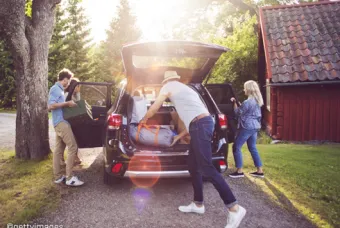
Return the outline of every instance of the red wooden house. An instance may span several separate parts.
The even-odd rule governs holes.
[[[264,117],[268,131],[273,138],[282,140],[299,141],[322,140],[340,142],[340,1],[327,1],[323,2],[309,3],[297,5],[270,7],[260,8],[259,67],[259,80],[265,100]]]

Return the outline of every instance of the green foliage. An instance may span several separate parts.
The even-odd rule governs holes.
[[[51,39],[49,50],[48,62],[49,72],[48,76],[49,80],[49,87],[51,87],[57,80],[57,75],[59,71],[65,67],[67,62],[69,62],[69,59],[66,51],[67,47],[65,41],[65,34],[67,22],[64,17],[64,11],[59,4],[56,9],[56,14],[54,32]]]
[[[4,43],[4,42],[0,41],[0,107],[7,108],[11,108],[15,106],[16,96],[16,90],[14,72],[13,60],[9,52]]]
[[[80,6],[81,0],[68,0],[66,10],[68,16],[66,19],[66,30],[64,42],[67,47],[63,52],[68,58],[67,62],[65,63],[65,67],[70,69],[81,81],[86,81],[92,76],[93,70],[92,64],[88,55],[91,48],[91,44],[92,40],[90,37],[89,21],[86,17],[84,10],[84,8]]]
[[[123,77],[122,71],[123,69],[120,52],[123,45],[124,44],[136,41],[141,37],[141,33],[136,24],[136,19],[131,13],[131,9],[129,5],[128,0],[121,0],[117,10],[117,17],[113,18],[107,31],[107,39],[98,46],[94,52],[95,64],[96,68],[95,75],[93,80],[96,81],[116,82],[120,81]]]
[[[234,29],[232,35],[225,38],[217,38],[212,40],[212,42],[228,48],[232,50],[222,55],[212,72],[209,83],[220,83],[227,82],[232,83],[236,91],[242,91],[244,82],[248,80],[257,80],[257,69],[258,47],[258,38],[255,30],[254,29],[257,24],[257,20],[256,16],[251,17],[247,14],[243,16],[245,21],[241,24],[237,19],[233,25]]]
[[[25,7],[25,15],[29,17],[32,17],[32,0],[26,0]]]

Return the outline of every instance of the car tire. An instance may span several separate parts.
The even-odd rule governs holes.
[[[105,169],[105,168],[104,166],[103,173],[103,180],[104,184],[109,185],[114,185],[116,184],[121,180],[116,177],[110,175],[110,173],[109,175]]]

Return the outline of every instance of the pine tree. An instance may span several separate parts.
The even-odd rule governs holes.
[[[13,60],[10,54],[3,41],[0,41],[0,107],[8,108],[12,108],[15,106],[16,94],[16,90],[14,72]]]
[[[49,72],[48,78],[49,82],[49,87],[51,87],[56,81],[58,72],[65,67],[68,61],[68,57],[66,51],[67,50],[65,42],[66,23],[67,23],[66,19],[64,19],[64,12],[59,4],[56,9],[55,27],[54,30],[50,44],[48,60]]]
[[[66,10],[68,15],[67,22],[67,31],[65,37],[65,43],[67,46],[66,53],[68,57],[68,61],[65,66],[70,69],[81,81],[86,81],[91,77],[92,71],[92,66],[88,55],[91,48],[91,44],[92,40],[90,37],[90,29],[88,28],[89,22],[84,12],[84,8],[80,6],[81,0],[68,0],[68,4]]]
[[[121,56],[120,52],[123,45],[130,42],[136,41],[140,38],[141,34],[140,30],[136,25],[136,19],[131,13],[131,9],[128,0],[121,0],[117,12],[117,17],[113,18],[107,31],[107,38],[98,48],[96,57],[98,61],[98,66],[96,72],[97,80],[108,81],[118,81],[121,77],[122,69],[122,65]]]

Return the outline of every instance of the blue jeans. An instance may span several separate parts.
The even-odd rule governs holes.
[[[237,133],[233,146],[233,152],[235,163],[236,168],[242,168],[243,166],[243,161],[241,149],[244,143],[247,142],[248,149],[250,152],[254,162],[255,167],[262,167],[262,162],[257,149],[256,146],[256,142],[257,138],[258,130],[249,130],[242,128],[240,128]]]
[[[200,119],[190,124],[189,131],[191,138],[189,155],[188,160],[189,171],[191,176],[194,192],[194,201],[196,202],[203,203],[203,183],[202,176],[206,177],[214,186],[227,207],[230,208],[236,204],[236,200],[230,188],[222,176],[217,170],[212,163],[212,151],[211,142],[213,134],[214,128],[214,120],[209,116]]]

